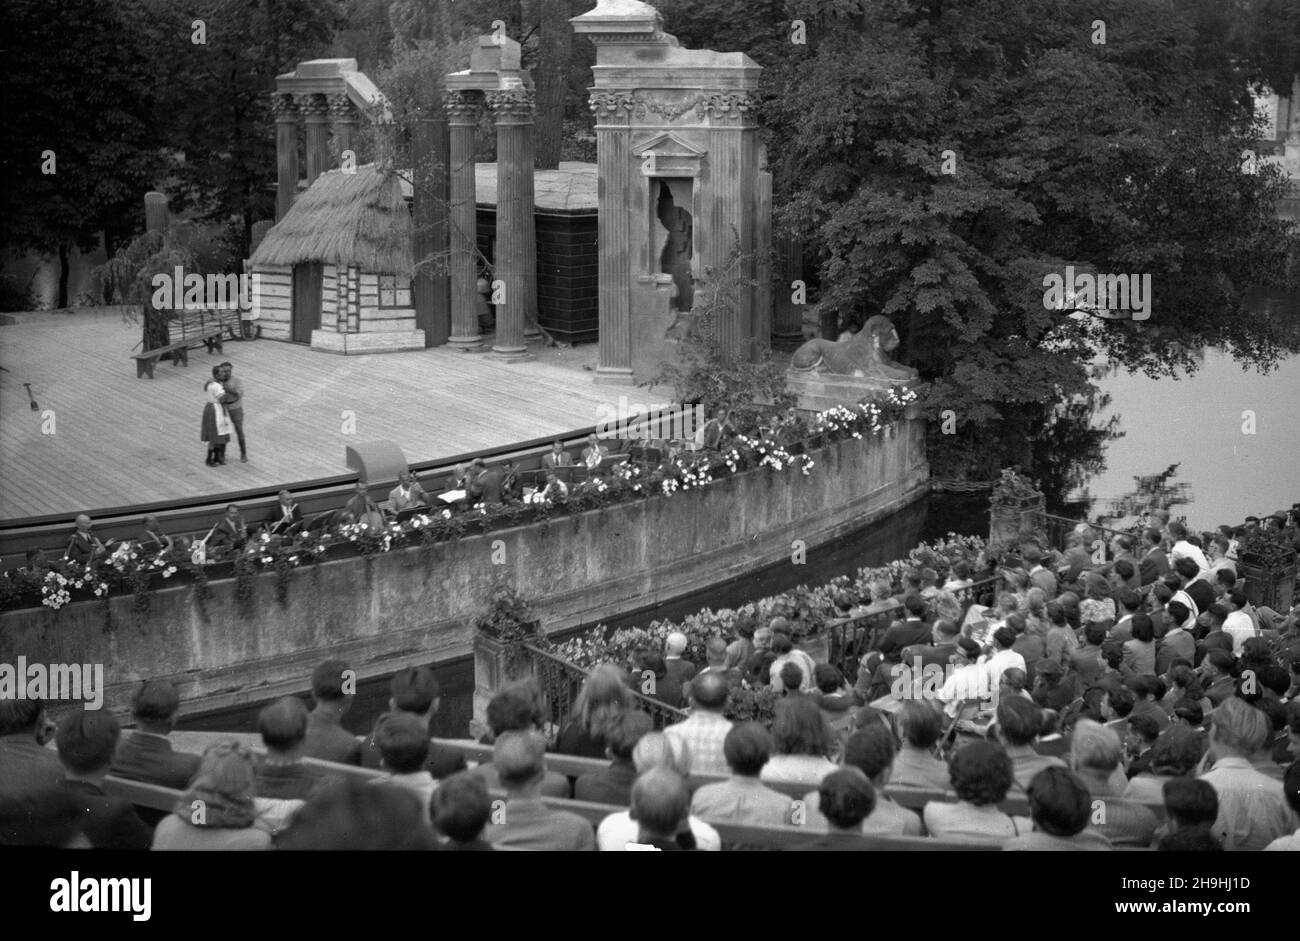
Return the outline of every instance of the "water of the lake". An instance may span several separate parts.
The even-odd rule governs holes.
[[[1180,465],[1173,481],[1187,483],[1190,504],[1176,508],[1194,529],[1211,530],[1221,524],[1237,525],[1248,515],[1265,516],[1300,500],[1300,356],[1284,360],[1268,375],[1245,370],[1222,351],[1206,350],[1202,367],[1192,377],[1156,380],[1119,371],[1100,379],[1099,386],[1113,397],[1109,406],[1097,415],[1102,421],[1116,414],[1124,436],[1106,444],[1106,469],[1088,482],[1089,493],[1095,500],[1093,514],[1109,509],[1108,501],[1134,489],[1134,477],[1159,473],[1174,462]]]

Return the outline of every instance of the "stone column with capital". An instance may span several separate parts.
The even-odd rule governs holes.
[[[328,168],[330,160],[329,147],[330,118],[327,97],[320,94],[302,95],[299,101],[299,108],[304,117],[306,170],[306,181],[308,186]]]
[[[598,244],[598,315],[599,321],[597,382],[633,384],[631,340],[631,306],[630,302],[631,264],[629,237],[629,215],[624,200],[630,180],[631,164],[629,117],[632,104],[631,94],[622,92],[595,91],[590,97],[590,106],[595,115],[599,187],[598,198],[599,239]]]
[[[753,252],[754,205],[748,187],[754,185],[757,169],[757,157],[752,144],[742,132],[750,123],[752,100],[745,92],[726,92],[708,96],[704,105],[710,118],[709,145],[711,180],[710,231],[714,234],[706,251],[708,265],[716,272],[725,272],[733,247],[747,255]],[[717,340],[724,348],[739,354],[751,355],[749,311],[733,310],[716,321]],[[753,278],[753,257],[747,257],[737,275],[747,280]]]
[[[447,115],[449,130],[449,267],[451,302],[451,334],[448,340],[449,345],[476,350],[483,346],[476,312],[477,295],[476,246],[475,139],[481,109],[479,103],[471,93],[452,91],[444,95],[444,109]]]
[[[1291,90],[1289,105],[1288,122],[1284,144],[1284,165],[1294,187],[1300,187],[1300,73],[1294,78]]]
[[[299,174],[297,137],[299,112],[292,95],[277,94],[272,97],[272,108],[276,125],[277,178],[276,221],[282,219],[291,205],[296,193]]]
[[[511,361],[531,359],[524,336],[526,319],[527,305],[532,297],[535,304],[536,254],[532,165],[533,93],[527,87],[490,92],[485,96],[497,126],[497,204],[495,258],[495,280],[502,281],[505,302],[497,305],[494,356]]]
[[[358,111],[346,94],[339,94],[328,97],[328,110],[333,123],[333,132],[338,151],[341,167],[344,151],[353,151],[353,168],[360,162],[355,159],[356,138],[359,127],[359,118]]]

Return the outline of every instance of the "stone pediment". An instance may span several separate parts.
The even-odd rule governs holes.
[[[644,176],[699,176],[706,153],[670,131],[655,135],[647,141],[632,148],[632,154],[640,165]]]

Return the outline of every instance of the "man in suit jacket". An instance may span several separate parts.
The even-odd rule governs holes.
[[[946,669],[953,654],[957,652],[957,642],[960,635],[960,628],[951,621],[940,619],[933,624],[932,643],[909,646],[902,651],[902,662],[912,669],[916,657],[921,660],[922,669],[931,665]]]
[[[389,500],[395,513],[399,513],[405,510],[420,506],[429,506],[429,500],[427,494],[409,470],[403,470],[399,476],[398,485],[389,492]]]
[[[863,822],[874,812],[877,803],[875,789],[865,775],[855,768],[845,768],[831,773],[823,779],[818,790],[818,809],[827,822],[827,834],[818,839],[790,847],[794,851],[849,851],[862,849]]]
[[[410,713],[418,717],[428,730],[440,704],[440,689],[433,668],[426,666],[408,668],[395,674],[390,681],[389,711]],[[431,742],[424,768],[436,778],[442,780],[467,768],[463,755]],[[379,719],[362,746],[361,763],[364,767],[379,768],[381,758],[376,739],[379,724]]]
[[[1170,572],[1171,568],[1168,558],[1162,547],[1162,533],[1157,528],[1147,528],[1142,534],[1143,553],[1139,563],[1139,572],[1143,586],[1149,585]]]
[[[52,730],[47,720],[43,702],[33,699],[0,699],[0,796],[14,796],[24,793],[47,790],[58,786],[65,777],[57,756],[44,746]]]
[[[175,686],[165,678],[145,681],[133,699],[132,710],[136,728],[119,742],[112,765],[112,774],[180,790],[186,788],[200,764],[200,756],[174,751],[168,737],[173,728],[179,705],[179,697]]]
[[[343,728],[341,721],[355,697],[355,674],[344,661],[328,659],[313,671],[311,686],[315,705],[309,717],[307,736],[303,746],[303,756],[345,764],[360,764],[361,745],[357,737]]]
[[[557,440],[552,443],[551,451],[542,457],[541,462],[541,466],[547,470],[553,470],[558,467],[571,466],[573,462],[570,456],[563,448],[562,442]]]
[[[918,595],[913,594],[907,596],[904,601],[906,616],[903,621],[895,621],[886,631],[881,641],[879,651],[886,660],[897,662],[904,647],[926,643],[932,636],[932,625],[924,619],[925,607],[922,598]]]
[[[667,669],[669,682],[673,684],[679,689],[683,689],[698,672],[698,667],[692,662],[682,658],[688,644],[687,636],[680,632],[671,632],[665,640],[665,665]]]
[[[60,725],[56,738],[59,759],[65,771],[64,789],[74,797],[83,813],[83,831],[95,849],[148,850],[152,842],[152,829],[139,817],[131,803],[120,798],[107,796],[103,789],[103,782],[109,771],[120,734],[119,723],[109,710],[83,710],[67,715]]]
[[[237,504],[230,504],[221,520],[216,524],[205,539],[205,543],[209,551],[217,549],[242,549],[248,539],[248,529]]]
[[[468,491],[471,504],[481,502],[485,504],[498,504],[502,502],[502,490],[503,474],[500,468],[496,466],[489,467],[480,459],[476,459],[471,467],[471,480]]]
[[[270,512],[263,525],[274,535],[285,535],[295,529],[302,520],[302,513],[300,508],[294,500],[289,490],[281,490],[278,495],[278,501],[276,505]]]
[[[541,799],[541,789],[545,774],[545,740],[538,732],[504,732],[494,744],[493,765],[507,796],[503,812],[485,829],[484,838],[494,846],[521,849],[595,851],[596,843],[593,828],[585,819],[569,812],[549,808]]]
[[[87,564],[106,555],[113,540],[104,544],[92,530],[92,521],[88,515],[79,514],[75,521],[76,529],[64,554],[70,561],[77,564]]]
[[[1049,599],[1057,597],[1058,591],[1058,584],[1055,574],[1043,566],[1043,552],[1033,545],[1026,547],[1022,553],[1024,562],[1030,579],[1035,586],[1040,588]]]

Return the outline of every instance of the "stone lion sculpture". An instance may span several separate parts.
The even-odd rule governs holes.
[[[918,378],[917,370],[893,361],[888,355],[899,346],[899,337],[889,317],[878,315],[870,318],[859,332],[844,340],[832,341],[821,338],[809,340],[794,352],[791,364],[793,370],[805,372],[819,372],[882,380],[905,381]]]

